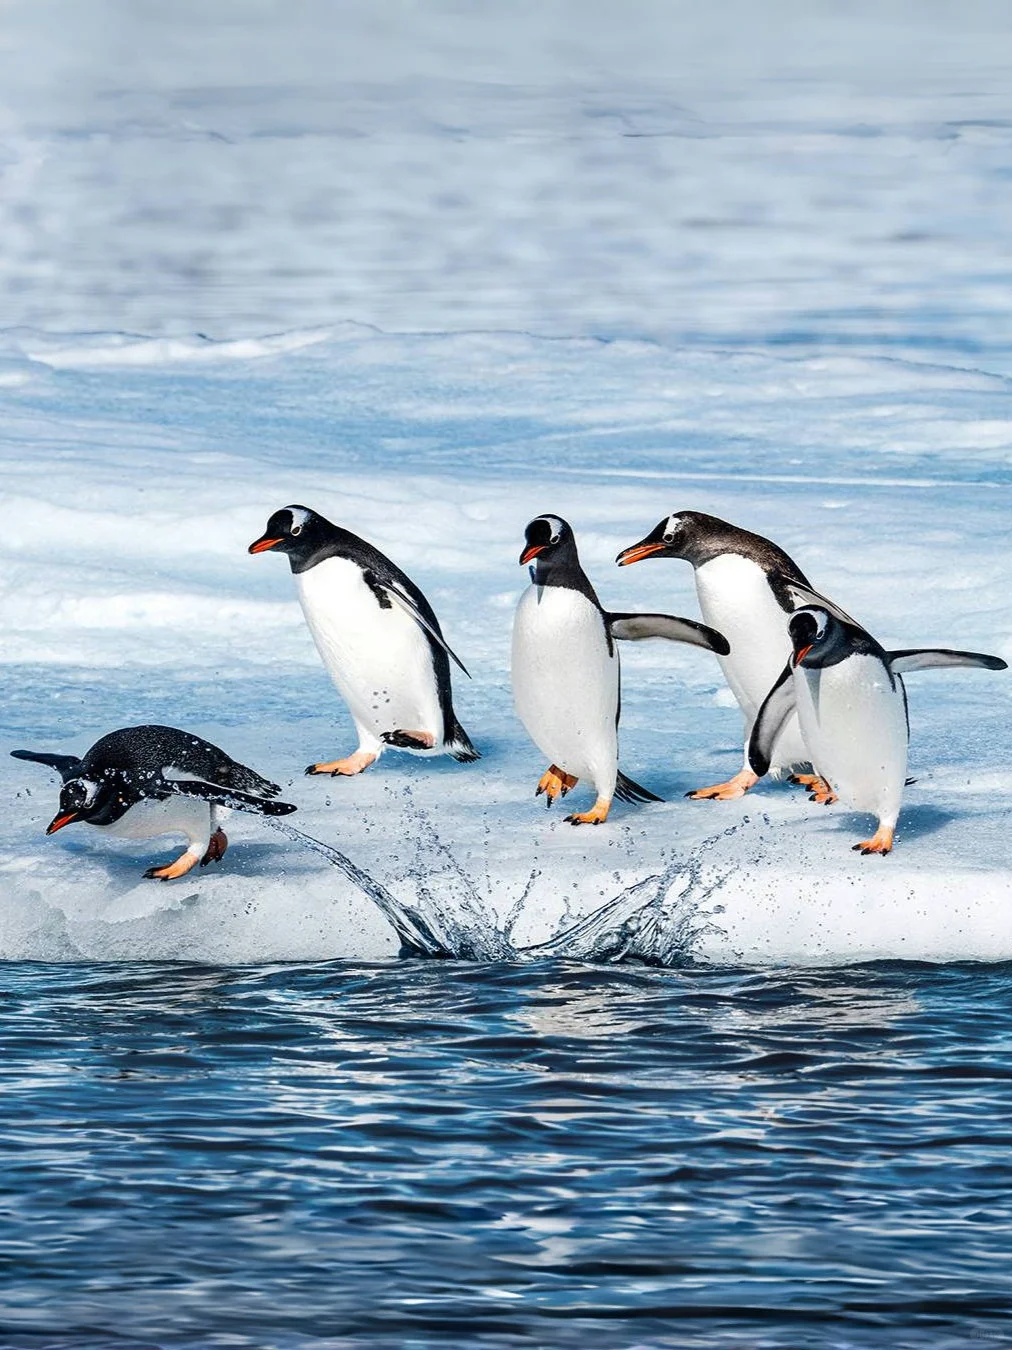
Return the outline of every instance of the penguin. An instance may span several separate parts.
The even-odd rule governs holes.
[[[971,667],[1003,671],[1008,664],[999,657],[970,652],[926,648],[887,651],[849,615],[806,586],[788,583],[788,589],[798,606],[787,623],[793,652],[759,710],[749,740],[749,763],[759,778],[768,771],[776,742],[785,723],[796,714],[808,751],[844,804],[877,817],[875,835],[852,846],[864,855],[890,853],[906,780],[909,728],[907,703],[902,674],[929,668]]]
[[[532,563],[531,582],[519,601],[513,628],[511,673],[516,711],[533,741],[552,762],[538,783],[535,796],[545,794],[548,807],[586,777],[596,789],[596,801],[590,810],[565,817],[572,825],[604,823],[614,795],[625,801],[657,801],[661,799],[618,771],[618,724],[620,709],[620,669],[616,641],[663,637],[727,654],[729,644],[719,632],[693,621],[662,614],[606,613],[579,561],[575,537],[568,523],[556,515],[541,515],[527,525],[520,565]]]
[[[184,834],[189,844],[174,863],[149,868],[143,876],[167,881],[185,875],[198,863],[203,866],[223,858],[228,842],[218,820],[221,809],[228,808],[271,816],[290,814],[296,806],[276,800],[281,787],[228,757],[223,751],[194,734],[157,724],[115,730],[99,740],[81,757],[24,750],[11,751],[13,758],[41,763],[59,771],[62,781],[58,812],[45,831],[48,836],[73,823],[82,821],[119,838],[146,839],[165,834]]]
[[[451,659],[466,675],[468,671],[446,642],[434,611],[420,589],[397,566],[372,545],[304,506],[290,505],[273,513],[262,536],[248,547],[251,554],[273,551],[287,554],[306,621],[328,673],[350,711],[358,734],[358,749],[344,758],[308,765],[306,774],[356,775],[377,761],[387,746],[419,754],[446,754],[463,763],[481,758],[454,714],[450,674]]]
[[[680,511],[666,517],[641,541],[622,550],[615,560],[620,567],[648,558],[679,558],[692,564],[703,621],[727,635],[731,651],[718,660],[745,719],[743,767],[729,780],[688,792],[689,798],[726,801],[743,797],[758,781],[748,762],[748,745],[755,716],[791,651],[787,624],[794,607],[786,585],[790,580],[807,586],[808,580],[787,553],[767,539],[712,516],[694,511]],[[773,776],[785,776],[810,791],[813,799],[829,805],[836,798],[820,772],[806,772],[812,767],[796,717],[786,720],[771,758]]]

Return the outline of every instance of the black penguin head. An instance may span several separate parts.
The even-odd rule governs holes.
[[[788,626],[793,649],[792,664],[796,669],[799,665],[816,668],[835,663],[848,654],[850,648],[843,625],[829,612],[815,605],[800,608],[791,616]]]
[[[525,529],[525,546],[518,560],[521,566],[535,561],[538,575],[544,575],[577,559],[576,544],[572,529],[566,521],[557,516],[546,514],[533,519]]]
[[[274,512],[268,521],[263,535],[249,546],[248,553],[256,554],[271,550],[287,554],[294,569],[299,562],[308,560],[326,541],[334,527],[326,519],[304,506],[291,505]]]
[[[662,557],[683,559],[689,557],[699,536],[703,517],[693,511],[675,512],[664,519],[641,541],[622,550],[616,557],[618,566],[626,566],[647,558]]]
[[[50,835],[76,821],[86,821],[102,812],[115,790],[111,785],[82,777],[74,777],[64,783],[61,789],[58,812],[45,831]]]

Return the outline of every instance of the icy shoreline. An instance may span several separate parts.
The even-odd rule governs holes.
[[[609,606],[697,614],[690,568],[669,562],[620,571],[612,558],[672,508],[703,508],[772,535],[889,646],[940,643],[1012,654],[1007,448],[995,428],[1008,393],[1001,378],[924,363],[672,351],[652,343],[551,342],[514,335],[387,335],[350,327],[239,344],[8,335],[8,413],[0,437],[6,526],[0,545],[6,748],[80,749],[111,727],[152,719],[188,726],[284,781],[301,807],[292,824],[344,852],[397,896],[441,877],[452,856],[502,924],[534,870],[538,874],[516,926],[517,943],[536,945],[667,868],[693,867],[707,838],[706,864],[719,874],[678,957],[729,963],[833,963],[882,958],[999,960],[1012,958],[1006,768],[1012,746],[1010,682],[975,672],[910,677],[913,785],[890,859],[856,859],[848,849],[863,821],[810,805],[798,791],[766,784],[739,804],[685,803],[681,794],[737,767],[741,720],[711,658],[658,643],[624,654],[623,766],[667,799],[662,807],[620,810],[605,829],[573,831],[532,798],[542,766],[511,711],[507,666],[511,613],[524,578],[515,561],[522,524],[541,509],[559,510],[574,522],[588,569]],[[72,830],[51,841],[41,834],[55,792],[45,772],[0,756],[0,957],[33,959],[173,958],[229,962],[394,955],[397,945],[382,917],[323,861],[241,819],[225,866],[169,887],[139,880],[149,855]],[[301,779],[306,761],[347,749],[349,723],[317,661],[285,567],[257,567],[244,553],[269,509],[293,499],[314,503],[395,555],[425,589],[476,678],[457,684],[461,718],[486,755],[479,765],[421,764],[394,755],[353,783]]]

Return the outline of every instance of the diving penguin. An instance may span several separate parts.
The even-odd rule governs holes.
[[[872,837],[852,846],[864,854],[891,852],[906,777],[909,727],[903,673],[937,667],[975,667],[993,670],[1007,669],[1007,663],[997,656],[940,649],[886,650],[845,612],[805,586],[789,583],[791,597],[801,606],[792,614],[788,625],[792,648],[790,659],[762,705],[750,736],[749,759],[754,773],[761,777],[768,769],[773,748],[783,727],[796,712],[808,751],[842,801],[854,809],[876,815],[878,828]]]
[[[57,770],[63,778],[58,812],[46,830],[48,836],[74,822],[84,822],[119,838],[144,839],[166,834],[183,834],[189,842],[185,852],[171,864],[147,869],[145,877],[167,880],[183,876],[198,863],[203,866],[224,856],[228,842],[218,820],[223,807],[272,816],[295,812],[296,806],[275,800],[281,788],[196,735],[165,726],[144,725],[114,731],[97,741],[82,758],[45,752],[12,751],[13,758],[41,763]]]
[[[662,637],[726,654],[729,645],[719,632],[690,620],[661,614],[617,614],[604,611],[581,565],[571,527],[557,516],[543,515],[528,523],[520,565],[532,563],[532,584],[521,597],[514,621],[511,670],[516,711],[534,742],[551,762],[538,785],[536,795],[546,794],[549,807],[554,799],[566,795],[582,777],[589,778],[597,794],[592,809],[566,817],[573,824],[605,822],[614,794],[624,801],[655,801],[660,799],[618,771],[618,722],[620,707],[620,670],[615,641]]]
[[[745,718],[743,767],[730,780],[687,793],[694,799],[730,800],[741,797],[758,781],[748,762],[748,746],[754,719],[771,685],[775,682],[791,650],[787,624],[794,607],[787,590],[788,580],[808,585],[806,577],[786,553],[770,541],[710,515],[684,510],[664,518],[646,538],[620,552],[615,561],[622,567],[650,557],[680,558],[692,564],[702,618],[727,636],[731,651],[720,659],[721,668]],[[810,761],[796,717],[787,718],[773,749],[771,765],[774,776],[786,775],[812,792],[813,799],[826,803],[836,800],[820,773],[803,773]]]
[[[349,708],[360,740],[356,752],[337,760],[309,765],[305,773],[349,776],[360,773],[377,760],[387,746],[421,754],[447,754],[465,763],[481,757],[454,715],[449,664],[451,658],[466,675],[466,668],[447,644],[434,611],[418,587],[375,547],[304,506],[292,505],[274,512],[263,535],[248,547],[252,555],[270,550],[287,554],[305,618],[328,673]]]

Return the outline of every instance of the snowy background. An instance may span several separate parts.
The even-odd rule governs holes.
[[[689,566],[664,561],[618,570],[612,558],[675,508],[705,509],[771,536],[887,645],[952,644],[1012,655],[1010,380],[1012,376],[1012,15],[1005,4],[715,4],[431,4],[217,3],[0,4],[0,466],[2,746],[81,750],[111,728],[149,719],[192,728],[284,783],[301,829],[337,845],[396,891],[460,886],[459,867],[502,917],[535,875],[516,936],[530,942],[682,858],[696,880],[693,954],[717,961],[848,961],[869,956],[1012,957],[1008,775],[1012,682],[977,671],[910,676],[913,775],[894,855],[866,860],[849,852],[867,821],[766,784],[739,804],[686,803],[681,794],[738,768],[741,720],[711,657],[662,643],[624,652],[623,767],[669,800],[662,807],[617,810],[606,828],[573,830],[532,797],[543,764],[513,716],[506,668],[523,524],[545,509],[568,517],[605,605],[697,613]],[[227,864],[161,887],[139,876],[173,849],[108,842],[84,827],[44,839],[56,796],[50,774],[0,756],[0,957],[179,957],[232,961],[393,953],[387,925],[327,864],[250,818],[233,818]],[[375,541],[422,585],[475,679],[457,681],[458,715],[486,757],[473,767],[394,756],[354,782],[302,779],[303,765],[351,749],[351,728],[305,630],[285,562],[245,555],[273,508],[303,501]]]

